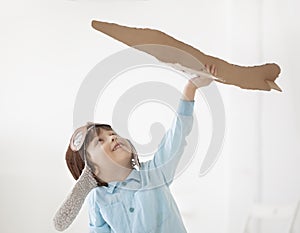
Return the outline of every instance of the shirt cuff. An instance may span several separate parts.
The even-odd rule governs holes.
[[[177,111],[178,114],[187,116],[191,116],[193,114],[194,106],[194,102],[196,101],[192,100],[194,101],[189,101],[181,99],[180,99]]]

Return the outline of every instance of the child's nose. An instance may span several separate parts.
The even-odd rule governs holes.
[[[112,135],[111,138],[112,142],[116,140],[117,138],[117,136],[116,135]]]

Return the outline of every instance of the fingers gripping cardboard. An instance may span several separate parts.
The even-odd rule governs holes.
[[[278,91],[282,91],[275,81],[280,72],[280,68],[276,63],[271,63],[255,66],[248,67],[231,64],[221,59],[207,55],[195,48],[176,39],[161,31],[152,29],[134,28],[111,23],[103,22],[94,20],[92,23],[92,27],[97,30],[108,35],[113,38],[130,46],[154,56],[159,60],[169,65],[179,65],[180,70],[188,72],[198,74],[205,71],[203,64],[215,64],[217,68],[218,73],[214,79],[219,82],[226,84],[234,85],[244,89],[261,90],[270,91],[272,88]],[[195,59],[186,59],[182,52],[190,54]],[[171,47],[177,50],[171,49],[167,49]]]

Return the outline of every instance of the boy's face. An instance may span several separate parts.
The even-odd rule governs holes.
[[[132,168],[131,162],[132,154],[131,146],[127,140],[118,136],[113,130],[100,129],[100,134],[95,134],[86,149],[89,155],[89,159],[95,166],[100,167],[105,167],[113,165],[118,165],[123,167]]]

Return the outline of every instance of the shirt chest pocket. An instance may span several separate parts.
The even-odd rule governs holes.
[[[141,212],[142,214],[140,215],[139,224],[138,224],[143,231],[139,231],[137,232],[150,233],[155,233],[160,231],[155,231],[169,218],[170,214],[170,203],[168,198],[163,188],[159,188],[155,190],[156,191],[151,190],[139,193],[138,195],[139,205],[142,209]]]
[[[111,232],[131,232],[129,226],[129,220],[127,214],[126,216],[126,211],[124,206],[122,202],[120,201],[112,201],[111,203],[106,205],[102,206],[101,211],[103,218],[113,231]]]

